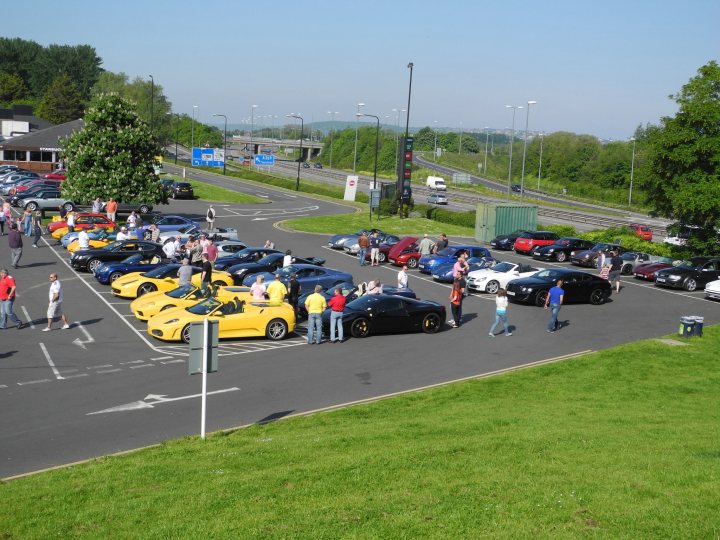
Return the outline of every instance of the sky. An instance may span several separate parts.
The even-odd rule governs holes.
[[[254,108],[255,126],[287,123],[287,113],[301,114],[308,124],[332,119],[354,121],[358,103],[364,103],[363,112],[378,116],[383,123],[405,125],[404,113],[392,112],[407,108],[410,73],[408,62],[413,62],[410,125],[460,129],[511,128],[514,114],[506,105],[524,106],[516,111],[515,129],[546,132],[567,131],[616,140],[629,139],[639,125],[658,124],[662,116],[673,115],[678,108],[671,98],[704,64],[720,57],[720,3],[716,0],[607,0],[599,3],[580,0],[471,0],[417,1],[395,0],[276,0],[270,3],[241,0],[143,0],[104,1],[92,0],[26,0],[11,19],[5,19],[0,35],[36,41],[41,44],[89,44],[95,48],[105,70],[148,79],[151,74],[178,113],[192,114],[195,104],[201,121],[214,124],[213,113],[226,114],[230,126],[248,121]],[[528,111],[527,101],[536,101]]]

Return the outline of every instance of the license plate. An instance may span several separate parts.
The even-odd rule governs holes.
[[[659,282],[664,282],[666,281],[665,278],[658,277],[657,279],[656,277],[656,281]]]
[[[389,259],[389,262],[394,263],[397,261],[394,259]]]
[[[515,296],[515,292],[513,291],[506,291],[506,294],[510,296]]]
[[[418,268],[422,268],[421,269],[425,268],[425,265],[421,264],[420,265],[419,263]]]

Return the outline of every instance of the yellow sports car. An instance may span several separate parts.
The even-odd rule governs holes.
[[[148,321],[148,333],[155,338],[165,341],[183,341],[188,343],[190,338],[190,324],[208,319],[219,323],[219,338],[235,338],[264,336],[271,340],[282,340],[295,328],[295,315],[292,306],[286,303],[271,305],[267,302],[245,302],[235,299],[224,302],[216,298],[208,298],[190,307],[170,309],[156,315]]]
[[[116,233],[112,232],[104,232],[99,234],[97,238],[93,239],[92,236],[89,241],[89,245],[88,249],[96,249],[101,248],[111,243],[116,241]],[[67,251],[71,254],[81,249],[79,243],[78,239],[74,239],[67,247]]]
[[[180,265],[174,264],[160,266],[147,272],[135,272],[127,274],[113,281],[111,285],[112,294],[124,298],[137,298],[145,294],[157,291],[167,292],[178,287],[179,283],[177,276],[177,271]],[[232,286],[234,282],[232,275],[223,271],[215,270],[212,274],[212,284],[217,287],[222,286]],[[202,273],[202,269],[193,266],[193,276],[190,282],[200,288]]]
[[[191,306],[208,297],[196,285],[187,284],[166,292],[158,291],[146,294],[133,300],[130,307],[137,319],[145,321],[157,314],[168,309],[180,307],[185,308]],[[223,301],[233,299],[236,295],[241,300],[250,301],[252,297],[248,287],[221,287],[214,290],[213,296]]]

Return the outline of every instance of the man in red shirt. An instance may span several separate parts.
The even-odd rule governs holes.
[[[206,252],[207,258],[211,265],[214,270],[215,267],[215,263],[218,257],[218,249],[214,242],[212,238],[208,238],[208,243],[206,247]]]
[[[8,318],[18,330],[24,325],[21,321],[13,312],[13,306],[15,298],[16,286],[14,278],[8,274],[8,270],[4,268],[0,270],[0,329],[5,329],[7,324]]]
[[[331,309],[330,322],[330,343],[342,342],[344,337],[343,330],[343,324],[342,320],[346,299],[342,293],[342,289],[339,287],[335,289],[335,295],[328,301],[328,305]],[[337,329],[338,338],[336,342],[336,327]]]

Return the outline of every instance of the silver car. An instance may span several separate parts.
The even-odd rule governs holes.
[[[59,190],[48,190],[37,193],[32,197],[19,199],[18,206],[32,211],[39,210],[57,210],[61,205],[68,211],[73,210],[75,206],[73,202],[62,196]]]

